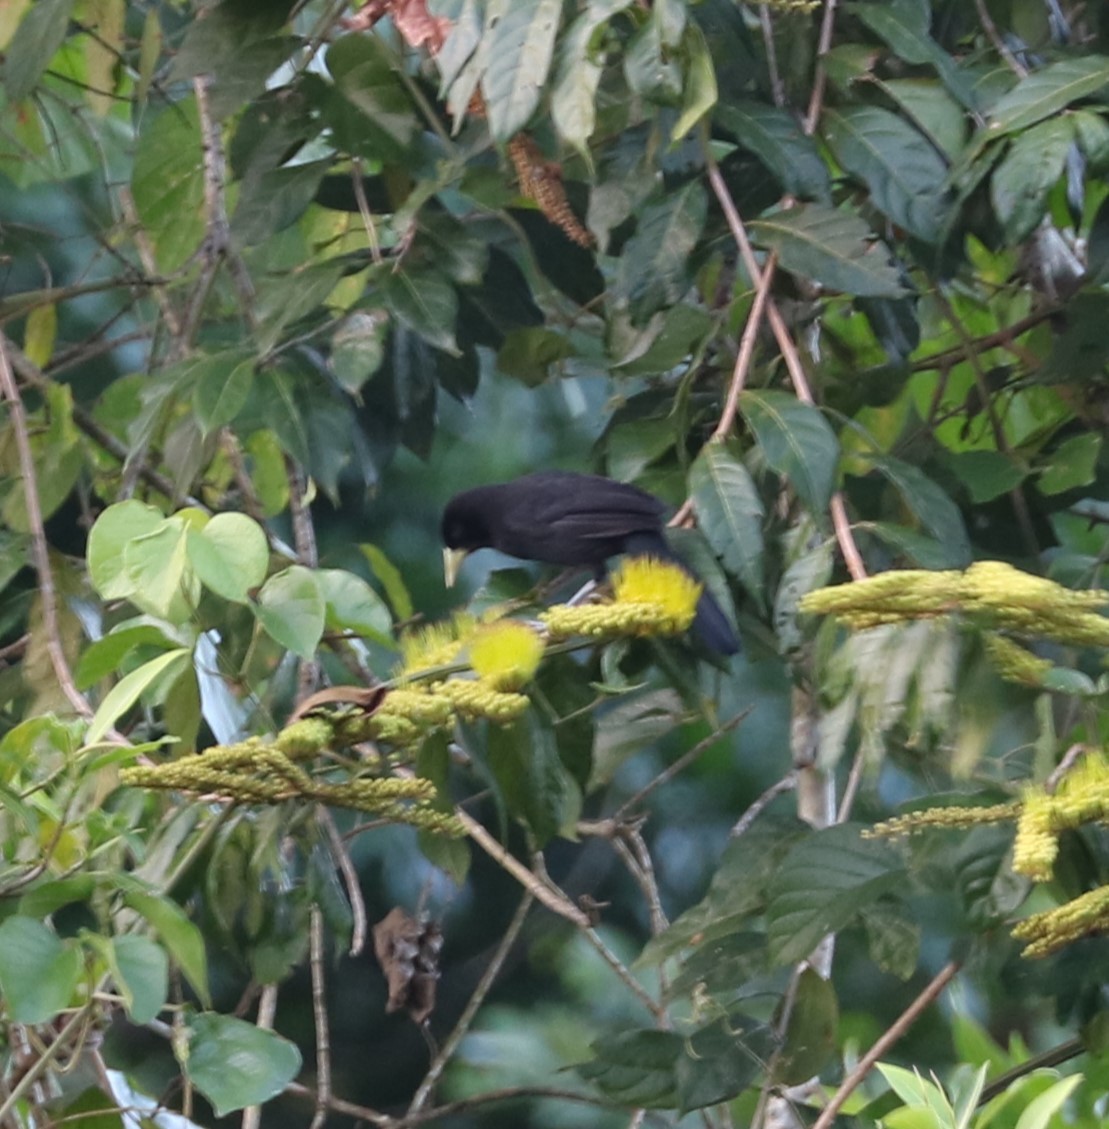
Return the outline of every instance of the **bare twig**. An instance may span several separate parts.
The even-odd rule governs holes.
[[[359,956],[364,949],[367,932],[367,914],[357,873],[342,837],[339,833],[331,813],[327,808],[321,806],[318,810],[318,820],[327,837],[334,862],[342,875],[351,909],[352,920],[351,939],[349,954],[353,957]]]
[[[271,983],[263,986],[260,995],[256,1023],[256,1027],[262,1030],[272,1031],[275,1019],[278,990],[276,984]],[[241,1124],[241,1129],[259,1129],[261,1122],[261,1105],[253,1105],[244,1109]]]
[[[37,574],[47,654],[59,685],[74,710],[82,717],[91,717],[93,712],[87,701],[77,688],[68,664],[61,639],[56,593],[39,497],[34,457],[28,432],[27,418],[8,356],[8,340],[0,333],[0,392],[9,403],[13,431],[23,488],[33,558]]]
[[[61,1029],[56,1036],[29,1067],[26,1072],[11,1089],[6,1098],[0,1106],[0,1125],[6,1125],[16,1106],[26,1092],[38,1083],[44,1073],[58,1055],[70,1042],[73,1035],[84,1027],[87,1018],[94,1004],[90,1001],[72,1015]]]
[[[824,58],[831,46],[836,8],[836,0],[824,0],[822,23],[817,48],[817,65],[809,104],[804,123],[805,132],[811,135],[815,131],[822,109],[827,80],[827,76]]]
[[[327,1118],[329,1100],[331,1096],[331,1066],[330,1039],[326,995],[324,934],[323,914],[318,905],[313,905],[310,912],[310,960],[313,1012],[316,1042],[316,1067],[317,1085],[316,1106],[309,1129],[321,1129]]]
[[[999,55],[1010,69],[1020,78],[1026,78],[1029,72],[1008,47],[999,31],[988,10],[985,0],[975,0],[975,7],[984,32]]]
[[[668,766],[619,806],[610,817],[614,822],[619,822],[642,803],[655,789],[677,776],[721,739],[737,727],[752,711],[753,707],[748,707],[738,713]]]
[[[1059,786],[1065,776],[1069,773],[1076,763],[1088,750],[1088,746],[1083,743],[1075,743],[1069,747],[1060,761],[1044,782],[1044,789],[1049,794],[1053,794]]]
[[[356,157],[352,162],[351,176],[354,194],[367,237],[372,261],[376,264],[382,263],[381,249],[373,214],[368,203],[363,182],[363,166],[360,158]]]
[[[530,890],[525,892],[505,932],[457,1022],[429,1067],[408,1108],[407,1118],[417,1114],[427,1105],[441,1076],[470,1027],[477,1012],[486,998],[519,935],[534,898]]]
[[[746,810],[730,831],[730,838],[736,838],[747,832],[756,820],[775,798],[795,789],[797,784],[797,775],[793,770],[766,789]]]
[[[958,973],[960,966],[958,962],[953,961],[948,963],[862,1057],[855,1068],[842,1083],[814,1123],[811,1129],[830,1129],[838,1112],[851,1094],[865,1078],[874,1065],[905,1033]]]
[[[455,815],[463,823],[470,838],[514,878],[542,904],[551,911],[582,928],[588,928],[589,920],[586,914],[561,893],[544,882],[507,851],[477,820],[461,809],[456,809]]]

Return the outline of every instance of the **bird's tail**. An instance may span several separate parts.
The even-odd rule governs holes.
[[[708,649],[725,656],[737,653],[740,648],[740,643],[728,618],[701,578],[670,547],[661,533],[639,533],[626,539],[624,549],[626,554],[634,556],[651,556],[675,563],[703,586],[690,632]]]

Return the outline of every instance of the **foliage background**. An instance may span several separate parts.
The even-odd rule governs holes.
[[[1105,564],[1109,34],[1099,6],[1027,0],[742,5],[728,0],[464,0],[322,3],[18,0],[0,6],[0,308],[3,386],[0,967],[6,1054],[0,1108],[13,1124],[121,1123],[122,1082],[206,1125],[216,1109],[248,1124],[587,1124],[810,1124],[863,1051],[888,1032],[887,1066],[844,1094],[843,1125],[1097,1125],[1105,1115],[1106,940],[1091,935],[1038,962],[1020,957],[1012,922],[1105,885],[1104,818],[1067,832],[1050,884],[1013,873],[1009,826],[929,833],[892,847],[860,839],[858,826],[903,809],[1006,801],[1104,746],[1102,649],[1022,635],[1054,668],[1023,687],[1004,681],[986,655],[982,624],[942,617],[853,635],[796,609],[809,589],[893,567],[955,569],[996,558],[1076,588],[1100,588]],[[746,649],[720,669],[681,641],[618,643],[544,663],[526,726],[463,725],[448,783],[441,737],[415,757],[564,907],[515,916],[522,888],[491,855],[301,802],[236,806],[119,786],[119,767],[274,732],[318,685],[392,678],[401,628],[459,606],[439,581],[438,512],[455,489],[550,466],[594,470],[650,488],[678,511],[684,551],[736,614]],[[440,920],[445,940],[430,1048],[406,1014],[384,1015],[385,981],[369,952],[348,956],[362,906],[371,925],[397,904]],[[472,606],[530,596],[539,571],[485,556],[465,576]],[[959,976],[911,1028],[897,1017],[929,985],[939,988]],[[597,929],[570,922],[580,894],[601,905]],[[988,1103],[981,1088],[1009,1071],[1016,1080]]]

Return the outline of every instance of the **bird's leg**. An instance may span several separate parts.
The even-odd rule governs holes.
[[[567,606],[575,606],[581,603],[592,594],[598,585],[598,579],[591,579],[576,592],[567,602]]]

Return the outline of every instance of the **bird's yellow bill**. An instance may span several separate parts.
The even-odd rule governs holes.
[[[443,555],[444,576],[446,587],[453,587],[462,563],[467,555],[467,550],[444,548]]]

